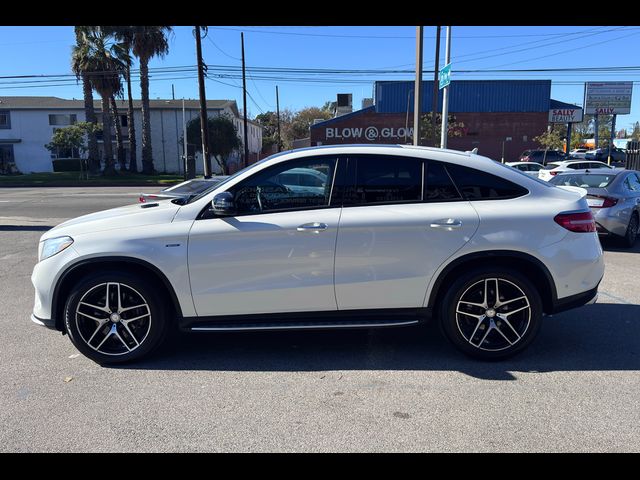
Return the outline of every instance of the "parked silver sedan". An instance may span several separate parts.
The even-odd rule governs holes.
[[[553,184],[563,186],[575,186],[584,188],[588,191],[587,200],[595,218],[597,231],[601,236],[613,236],[622,240],[627,247],[632,247],[635,242],[639,232],[640,218],[640,172],[631,170],[615,169],[579,172],[560,173],[549,181]]]

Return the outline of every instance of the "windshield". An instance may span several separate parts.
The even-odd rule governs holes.
[[[562,186],[575,186],[585,188],[605,188],[615,179],[616,175],[610,174],[588,174],[584,173],[582,174],[565,174],[557,176],[550,180],[550,183]]]

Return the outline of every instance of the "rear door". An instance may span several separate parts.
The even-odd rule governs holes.
[[[335,268],[335,289],[338,309],[345,310],[383,308],[413,308],[422,307],[427,287],[434,273],[443,262],[470,240],[478,226],[478,215],[468,201],[463,200],[447,173],[442,163],[410,157],[385,155],[358,155],[348,157],[348,175],[343,190],[343,208],[337,237]]]

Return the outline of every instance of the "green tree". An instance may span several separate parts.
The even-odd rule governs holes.
[[[640,122],[635,122],[631,136],[634,140],[640,140]]]
[[[52,137],[51,142],[44,146],[53,153],[62,154],[67,157],[73,150],[77,150],[81,156],[88,150],[87,139],[92,133],[94,137],[101,129],[96,123],[88,122],[79,122],[72,125],[56,129]]]
[[[101,96],[104,157],[105,165],[103,173],[107,175],[115,174],[115,165],[112,152],[112,146],[111,127],[113,123],[111,112],[110,100],[113,96],[121,94],[122,90],[121,74],[124,70],[124,64],[120,58],[122,58],[121,45],[115,42],[114,38],[98,27],[87,33],[86,42],[81,48],[85,49],[78,57],[81,61],[78,66],[79,70],[85,72],[90,76],[92,88]]]
[[[152,174],[154,170],[151,138],[149,92],[149,79],[148,62],[154,57],[164,57],[169,51],[168,35],[172,32],[172,26],[133,26],[128,34],[133,54],[139,59],[140,67],[140,78],[142,113],[142,172],[145,174]]]
[[[87,36],[94,27],[86,26],[74,26],[75,32],[76,44],[72,47],[71,66],[72,70],[75,74],[77,79],[82,81],[84,102],[85,116],[86,121],[91,123],[97,125],[96,115],[94,109],[94,103],[92,87],[89,74],[83,68],[87,60],[84,56],[88,54],[87,41]],[[100,168],[100,163],[97,138],[95,133],[89,133],[88,142],[89,170],[93,173],[99,172]]]
[[[277,116],[276,112],[269,111],[258,115],[255,119],[263,128],[263,149],[271,149],[273,145],[277,145],[278,141]],[[291,149],[291,125],[293,117],[293,113],[290,109],[285,109],[280,112],[280,150]]]
[[[312,107],[306,107],[295,114],[292,121],[290,129],[291,140],[306,138],[310,136],[310,126],[313,125],[315,119],[327,120],[333,117],[332,113],[328,110],[324,108]]]
[[[533,141],[537,142],[541,147],[550,150],[562,150],[564,143],[564,137],[562,133],[559,129],[552,129],[538,136],[533,138]]]
[[[442,115],[437,112],[434,118],[433,112],[422,115],[421,120],[420,144],[426,146],[440,147],[442,127]],[[447,137],[461,137],[465,134],[466,128],[463,122],[458,122],[456,117],[453,113],[448,115],[447,130]]]
[[[209,142],[209,152],[214,158],[220,167],[223,175],[228,175],[228,158],[233,152],[238,150],[243,146],[235,123],[225,115],[221,115],[217,117],[208,117],[207,121]],[[200,118],[195,118],[187,123],[187,143],[202,146],[200,127]]]

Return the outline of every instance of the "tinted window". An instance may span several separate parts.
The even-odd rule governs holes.
[[[402,203],[422,200],[422,176],[423,164],[422,160],[408,157],[402,157],[367,155],[349,157],[351,183],[345,188],[344,203],[353,205],[366,204],[393,203]],[[352,163],[355,159],[355,169]]]
[[[458,188],[467,199],[472,200],[497,199],[513,198],[524,195],[528,193],[526,189],[507,180],[475,169],[459,166],[461,165],[448,164],[447,168]]]
[[[307,158],[277,165],[256,174],[229,190],[234,196],[236,209],[238,214],[260,213],[292,209],[301,209],[328,206],[333,176],[336,162],[334,157]],[[313,186],[308,185],[308,176],[312,176],[318,180]]]
[[[451,180],[444,167],[440,162],[432,161],[427,162],[424,201],[445,201],[456,200],[461,198],[455,186]]]
[[[628,176],[625,182],[629,190],[640,193],[640,178],[637,174],[633,173],[629,175]]]

